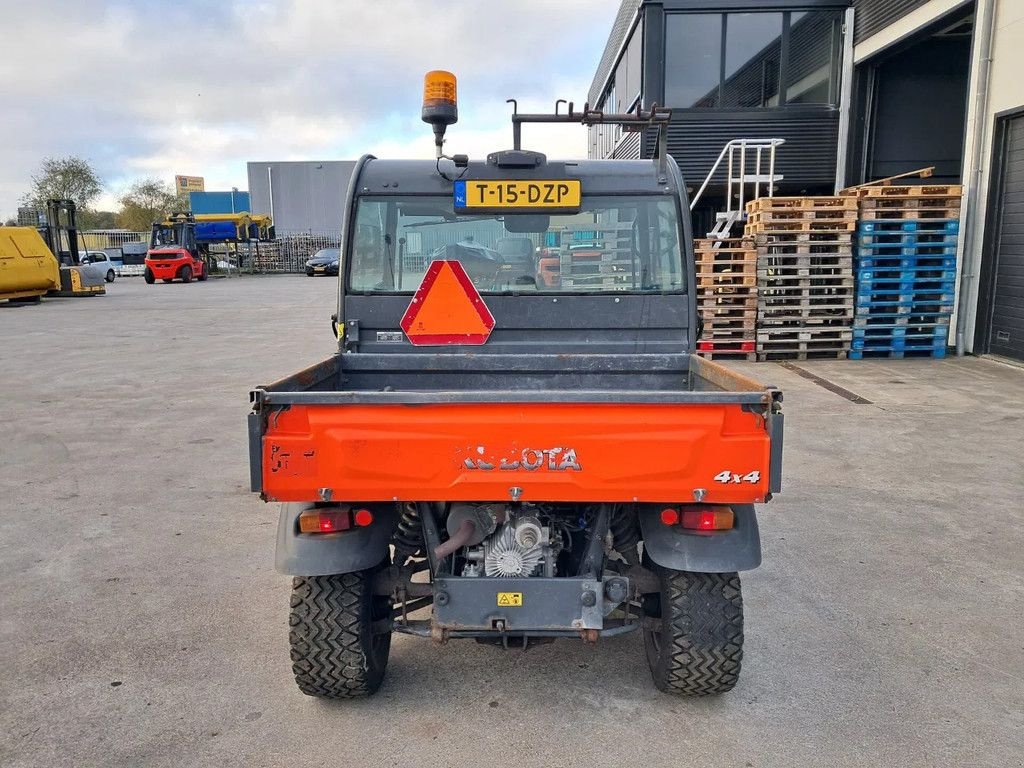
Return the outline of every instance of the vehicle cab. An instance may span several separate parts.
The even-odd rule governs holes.
[[[207,277],[207,268],[196,240],[195,223],[190,216],[177,216],[166,221],[153,224],[150,246],[145,259],[144,279],[149,284],[153,284],[157,279],[168,282],[178,279],[187,283],[194,278],[203,282]]]

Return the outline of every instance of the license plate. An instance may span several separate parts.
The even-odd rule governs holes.
[[[497,595],[497,606],[502,607],[521,607],[523,603],[523,594],[514,592],[499,592]]]
[[[326,268],[324,267],[314,267],[314,272],[324,272]]]
[[[463,180],[454,183],[454,203],[456,211],[470,211],[477,212],[515,210],[520,213],[529,210],[552,211],[578,211],[581,205],[581,182],[577,180],[489,180],[485,181]]]

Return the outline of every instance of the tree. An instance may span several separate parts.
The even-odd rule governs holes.
[[[43,210],[48,199],[69,199],[75,202],[78,209],[87,210],[100,194],[102,189],[102,183],[98,174],[86,159],[75,156],[68,156],[61,158],[46,158],[41,162],[39,170],[31,178],[31,190],[24,196],[23,201],[27,206]]]
[[[117,227],[117,213],[110,211],[99,211],[85,210],[78,217],[78,227],[80,230],[107,229],[113,229]]]
[[[135,231],[148,231],[152,223],[163,218],[172,213],[187,209],[187,203],[176,195],[174,190],[167,184],[154,177],[135,182],[118,200],[122,208],[117,217],[117,223],[119,227]]]

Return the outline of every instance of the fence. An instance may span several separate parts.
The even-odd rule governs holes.
[[[279,234],[276,240],[250,244],[249,253],[241,255],[240,264],[243,270],[268,273],[287,273],[304,272],[306,261],[318,251],[325,248],[340,248],[341,230],[334,231]]]
[[[80,247],[89,250],[101,250],[111,248],[119,248],[128,243],[149,243],[150,232],[135,232],[124,230],[88,230],[79,233],[79,241]]]

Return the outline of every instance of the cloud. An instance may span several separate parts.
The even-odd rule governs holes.
[[[77,153],[92,161],[106,181],[106,205],[135,178],[154,175],[169,180],[175,172],[206,176],[208,188],[245,187],[245,161],[352,158],[370,150],[379,156],[431,157],[430,129],[419,120],[422,73],[431,68],[447,68],[459,74],[460,122],[449,131],[450,150],[480,155],[511,144],[507,97],[520,97],[520,108],[550,110],[557,97],[583,101],[618,5],[617,0],[532,0],[477,2],[466,0],[273,0],[212,3],[190,0],[170,4],[151,0],[79,0],[75,3],[39,2],[27,6],[0,0],[6,7],[0,32],[0,79],[4,83],[6,115],[0,138],[0,213],[10,216],[42,157]],[[524,143],[554,156],[585,155],[585,130],[579,127],[525,127]]]

